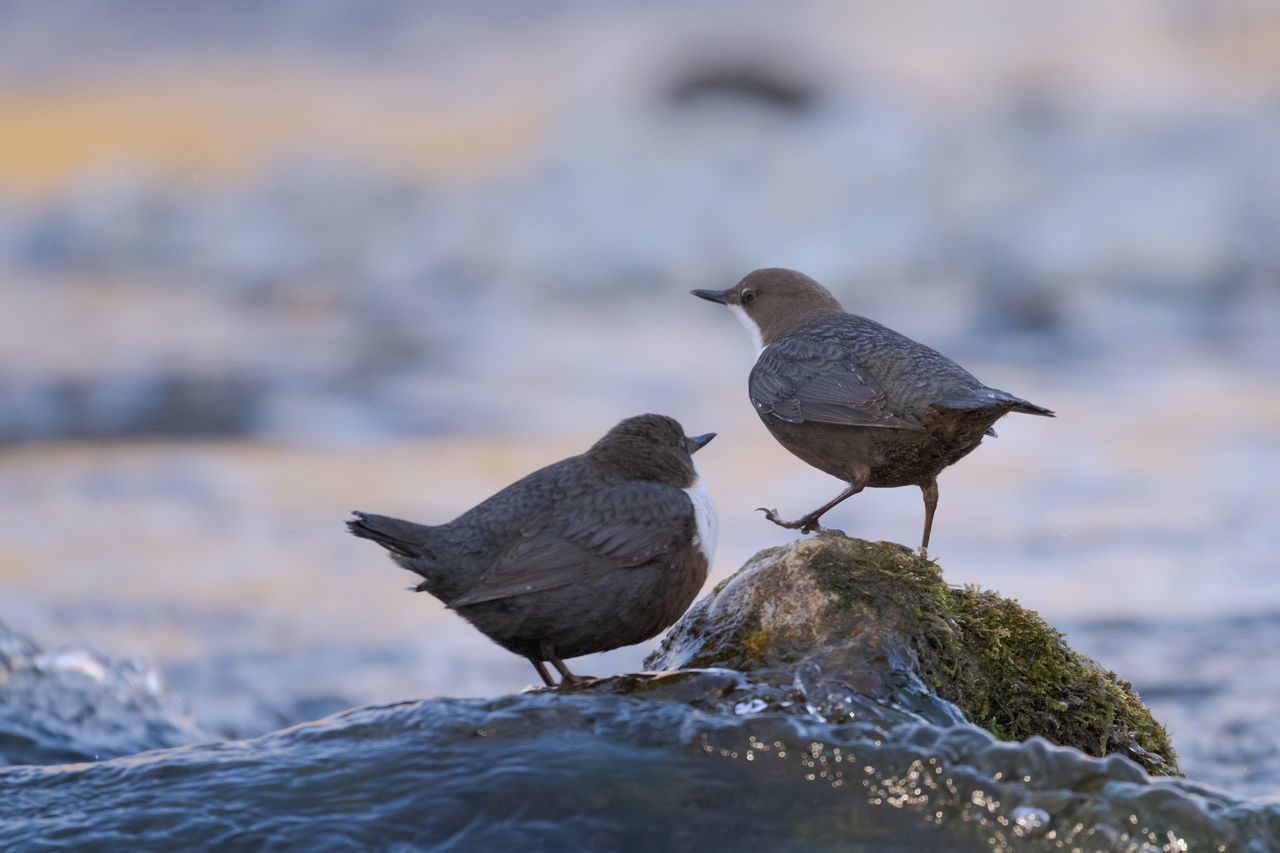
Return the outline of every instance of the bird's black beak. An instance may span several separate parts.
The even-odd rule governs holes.
[[[690,454],[695,452],[716,437],[716,433],[713,432],[693,437],[689,437],[688,440],[691,446]]]
[[[727,304],[726,291],[720,291],[701,289],[696,289],[691,291],[692,294],[700,298],[720,304]]]

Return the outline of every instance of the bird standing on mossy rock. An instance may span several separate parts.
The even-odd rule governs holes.
[[[351,533],[386,547],[395,562],[425,578],[415,589],[431,593],[504,648],[529,659],[547,686],[555,685],[543,662],[550,662],[566,681],[575,679],[562,660],[634,644],[656,636],[685,613],[705,581],[717,538],[717,512],[691,455],[714,437],[715,432],[688,438],[678,422],[663,415],[645,414],[621,421],[583,454],[556,462],[519,480],[447,524],[428,526],[359,511],[347,524]]]
[[[992,424],[1010,411],[1052,417],[1054,412],[1000,390],[988,387],[949,358],[870,319],[847,313],[827,289],[801,272],[779,268],[754,270],[729,290],[692,290],[697,297],[728,306],[745,326],[757,349],[757,360],[749,376],[749,393],[753,406],[769,431],[786,449],[809,464],[850,484],[828,503],[794,521],[781,520],[775,509],[760,508],[772,523],[806,533],[824,531],[818,520],[839,503],[867,487],[920,486],[924,495],[925,515],[921,548],[927,550],[938,497],[937,474],[976,448],[985,435],[994,435]]]

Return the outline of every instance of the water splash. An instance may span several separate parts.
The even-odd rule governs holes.
[[[42,651],[33,641],[0,624],[0,764],[45,764],[113,758],[146,750],[212,740],[216,737],[196,726],[176,698],[166,693],[160,674],[150,662],[137,659],[113,659],[84,648],[67,648],[51,652]]]

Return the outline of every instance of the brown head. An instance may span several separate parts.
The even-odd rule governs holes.
[[[826,315],[844,313],[844,309],[828,290],[810,277],[796,271],[782,268],[764,268],[750,273],[733,287],[722,291],[692,290],[693,295],[728,306],[748,330],[758,351],[813,320]]]
[[[586,456],[598,465],[626,479],[658,482],[684,489],[693,486],[700,477],[691,455],[715,437],[715,432],[692,437],[686,436],[680,424],[668,416],[653,414],[644,414],[625,419],[612,428],[586,452]]]

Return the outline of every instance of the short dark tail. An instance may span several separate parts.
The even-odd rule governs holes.
[[[349,531],[356,536],[374,541],[395,555],[407,558],[415,558],[424,556],[424,547],[433,528],[426,526],[386,516],[353,511],[355,518],[346,522]]]

